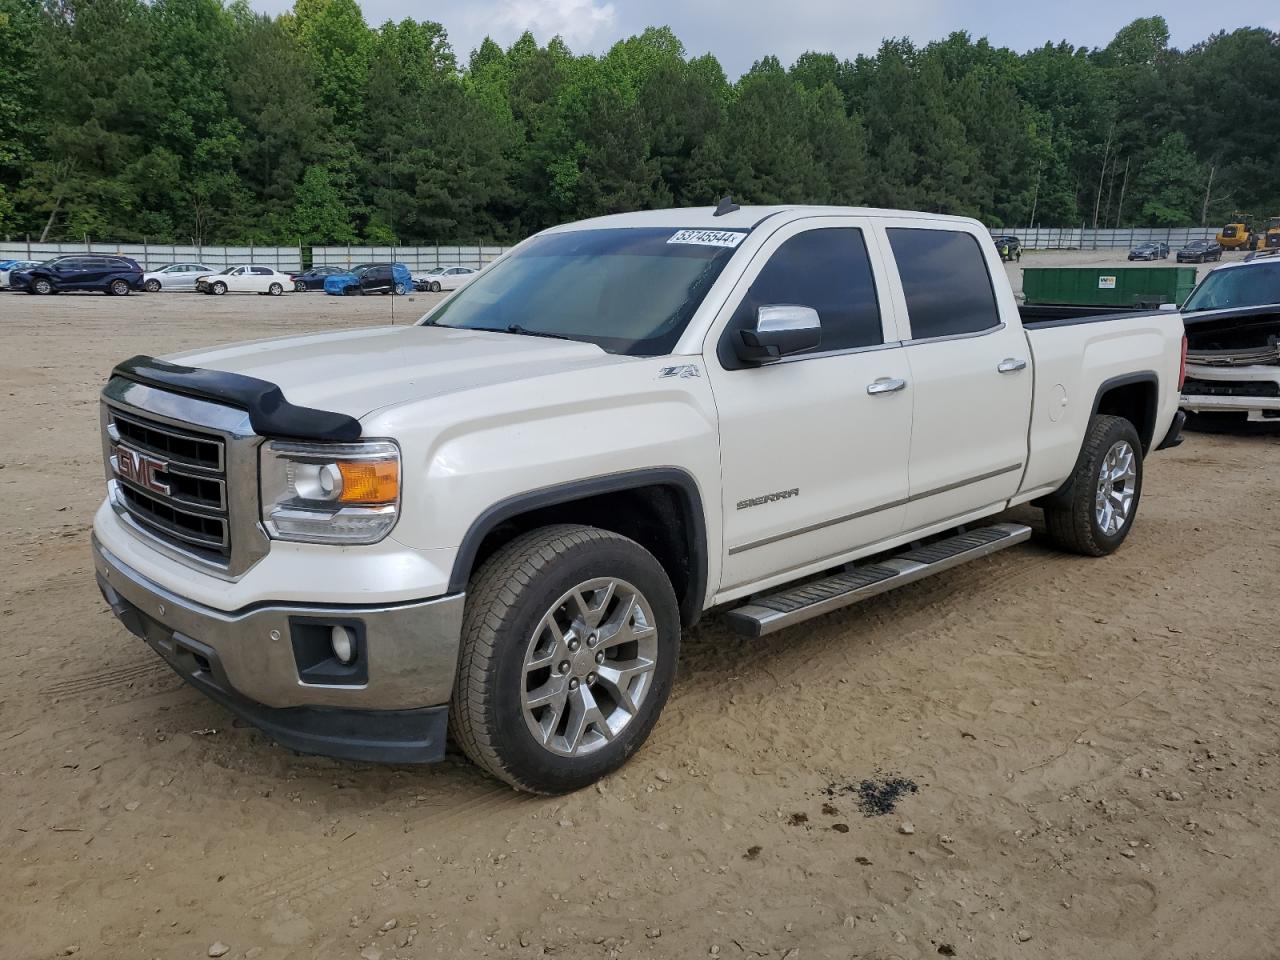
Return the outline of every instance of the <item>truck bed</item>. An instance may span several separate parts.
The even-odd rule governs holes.
[[[1038,328],[1104,321],[1114,319],[1149,315],[1153,311],[1147,310],[1135,310],[1128,307],[1062,305],[1036,305],[1020,304],[1018,309],[1024,327],[1032,329]]]

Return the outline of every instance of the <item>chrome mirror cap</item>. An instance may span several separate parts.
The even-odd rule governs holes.
[[[818,312],[813,308],[801,305],[766,305],[758,307],[755,328],[740,330],[740,342],[735,345],[740,359],[754,365],[772,363],[786,356],[814,349],[821,344],[821,325]]]

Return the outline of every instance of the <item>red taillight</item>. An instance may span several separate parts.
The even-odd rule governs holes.
[[[1180,370],[1178,384],[1178,388],[1181,393],[1186,380],[1188,343],[1186,334],[1184,333],[1181,344]]]

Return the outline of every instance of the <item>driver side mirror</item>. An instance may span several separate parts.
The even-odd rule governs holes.
[[[755,327],[740,330],[740,342],[734,345],[738,356],[745,362],[753,364],[767,364],[787,356],[813,349],[821,344],[821,327],[819,315],[813,308],[799,305],[766,305],[758,308]]]

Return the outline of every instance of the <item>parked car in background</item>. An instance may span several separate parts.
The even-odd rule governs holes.
[[[349,272],[348,268],[337,266],[316,266],[306,271],[298,273],[292,275],[295,292],[304,292],[318,290],[323,290],[325,281],[328,277]]]
[[[401,263],[379,263],[363,265],[350,272],[333,275],[325,278],[324,289],[326,294],[335,295],[393,294],[406,295],[415,287],[408,267]]]
[[[1011,235],[999,235],[992,238],[997,250],[1000,254],[1002,261],[1008,262],[1016,260],[1020,261],[1021,253],[1021,243],[1018,237]]]
[[[1190,242],[1177,252],[1176,260],[1180,263],[1187,262],[1203,263],[1209,261],[1221,261],[1223,248],[1216,240],[1196,240]]]
[[[100,292],[120,296],[143,289],[143,271],[137,262],[127,257],[90,254],[58,257],[24,270],[10,271],[9,282],[12,288],[25,290],[29,293],[42,295],[74,291]]]
[[[174,291],[194,291],[198,277],[214,272],[214,268],[203,264],[186,262],[170,264],[144,274],[144,288],[147,292]]]
[[[440,266],[413,277],[415,289],[424,292],[436,292],[454,290],[469,283],[480,271],[476,268],[456,266]]]
[[[220,295],[230,292],[267,294],[278,296],[287,289],[293,290],[292,280],[289,275],[264,266],[256,265],[240,265],[227,268],[219,273],[201,276],[196,281],[196,291],[214,295]]]
[[[1223,413],[1243,416],[1249,421],[1270,421],[1280,423],[1280,255],[1221,265],[1207,274],[1183,305],[1182,314],[1187,333],[1187,375],[1182,394],[1182,408],[1194,413]]]
[[[10,276],[12,272],[19,271],[29,270],[39,265],[41,261],[15,260],[0,261],[0,290],[8,289],[10,284]]]
[[[1170,246],[1164,242],[1146,242],[1138,245],[1131,249],[1128,255],[1128,260],[1132,261],[1137,260],[1153,261],[1159,259],[1167,259],[1170,254]]]

